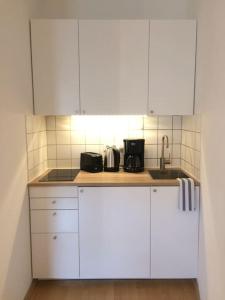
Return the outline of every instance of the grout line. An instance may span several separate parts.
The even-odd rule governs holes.
[[[200,153],[201,151],[197,149],[190,146],[186,145],[182,143],[181,142],[181,146],[183,146],[192,150]]]
[[[186,163],[193,167],[194,168],[198,170],[199,170],[201,169],[197,167],[188,161],[183,158],[180,159],[182,160]]]
[[[193,133],[200,133],[198,134],[202,133],[199,131],[187,129],[182,129],[182,131]]]

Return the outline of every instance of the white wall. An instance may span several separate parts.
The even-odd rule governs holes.
[[[33,0],[33,16],[38,18],[42,17],[63,18],[99,18],[103,19],[122,18],[135,18],[133,19],[142,18],[191,18],[195,17],[195,0]]]
[[[200,275],[199,282],[202,300],[224,300],[225,298],[225,226],[225,186],[224,181],[225,175],[225,140],[224,136],[225,128],[225,38],[225,0],[198,0],[198,47],[197,70],[197,110],[202,113],[202,148],[201,171],[202,193],[202,201],[200,257]]]
[[[23,299],[31,281],[29,233],[28,200],[26,187],[27,177],[26,149],[25,130],[25,113],[32,112],[32,98],[29,44],[29,28],[28,24],[29,10],[28,0],[1,0],[0,15],[0,106],[0,239],[0,300],[19,300]]]

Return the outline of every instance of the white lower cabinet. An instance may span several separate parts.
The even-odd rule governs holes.
[[[197,186],[195,193],[197,207],[195,211],[183,211],[179,209],[178,198],[179,200],[179,187],[152,187],[151,190],[151,278],[197,278],[198,244],[198,232],[199,210],[199,189]]]
[[[80,189],[79,195],[80,231],[80,278],[150,278],[150,187],[86,187]]]
[[[54,278],[59,279],[74,279],[79,277],[79,268],[78,237],[78,233],[58,233],[54,234],[32,234],[32,250],[33,272],[33,278],[46,279]]]
[[[79,278],[83,279],[142,278],[197,278],[198,248],[199,196],[199,188],[196,186],[196,211],[181,211],[178,204],[179,194],[179,186],[158,187],[79,187],[79,204],[78,200],[78,191],[72,187],[51,188],[30,188],[32,255],[33,277],[41,279],[72,279]]]
[[[79,248],[78,199],[77,187],[62,186],[51,187],[29,187],[30,201],[31,232],[32,252],[32,262],[33,278],[44,279],[74,279],[79,278]]]

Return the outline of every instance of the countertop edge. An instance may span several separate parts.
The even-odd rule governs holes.
[[[130,187],[135,186],[139,187],[158,186],[179,186],[178,180],[174,179],[152,179],[152,178],[146,171],[141,174],[142,173],[136,173],[140,176],[140,175],[143,176],[143,182],[138,181],[137,183],[133,178],[130,182],[121,180],[117,182],[108,180],[96,182],[90,181],[88,180],[84,182],[84,179],[81,181],[76,177],[74,181],[70,182],[63,181],[61,182],[39,182],[39,179],[48,173],[51,169],[47,169],[44,173],[35,178],[29,182],[28,183],[28,187],[39,187],[62,186],[68,186],[91,187]],[[185,171],[185,173],[193,179],[195,183],[195,186],[200,186],[200,182],[190,174],[186,171],[182,169],[181,170]],[[125,171],[124,174],[128,174]],[[87,173],[87,175],[90,175],[90,173]],[[95,174],[96,173],[91,173],[91,174]]]

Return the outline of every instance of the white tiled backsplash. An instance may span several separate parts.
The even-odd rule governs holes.
[[[187,122],[184,116],[183,130],[182,127],[182,116],[156,116],[152,117],[142,116],[48,116],[44,117],[32,116],[27,116],[27,123],[28,159],[29,180],[41,173],[46,168],[56,168],[79,167],[80,161],[80,153],[86,151],[98,152],[103,154],[106,145],[115,145],[119,148],[123,148],[123,139],[128,138],[145,138],[145,167],[158,167],[161,153],[161,144],[163,135],[168,135],[170,144],[169,149],[166,149],[165,154],[168,158],[170,152],[171,158],[171,166],[181,167],[181,154],[182,134],[187,135],[184,126]],[[190,171],[188,164],[183,155],[182,159],[186,169]],[[189,146],[183,143],[182,147],[186,149]]]
[[[173,166],[180,166],[181,152],[181,117],[159,117],[125,116],[74,116],[68,117],[48,116],[46,118],[48,153],[48,165],[50,168],[59,167],[79,167],[80,153],[86,151],[98,152],[103,154],[106,145],[115,145],[119,148],[123,147],[123,139],[128,138],[145,138],[145,167],[157,167],[161,149],[161,139],[164,134],[168,135],[170,143],[170,149]]]
[[[39,175],[45,171],[48,166],[47,163],[47,146],[46,125],[46,121],[45,117],[41,116],[33,116],[31,115],[26,117],[27,147],[27,154],[28,174],[28,178],[29,180]]]
[[[198,179],[200,179],[200,164],[201,142],[201,135],[200,131],[201,127],[201,119],[199,115],[194,115],[196,116],[184,116],[182,122],[182,134],[181,157],[181,167],[186,170],[193,175]]]

